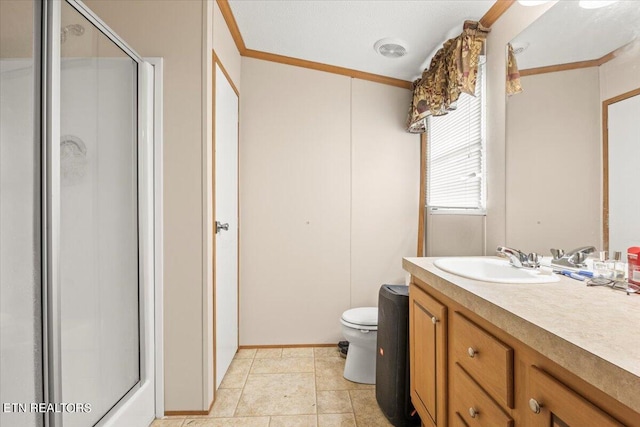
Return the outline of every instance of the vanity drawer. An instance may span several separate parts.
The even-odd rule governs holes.
[[[451,403],[453,411],[460,419],[456,425],[474,427],[513,427],[514,423],[513,419],[507,414],[502,409],[462,368],[461,365],[456,363],[454,367],[453,377],[454,383],[452,401]]]
[[[510,408],[514,408],[514,398],[513,353],[513,349],[500,341],[456,311],[454,315],[452,330],[452,354],[454,363],[459,363],[487,393],[493,397],[497,402]]]

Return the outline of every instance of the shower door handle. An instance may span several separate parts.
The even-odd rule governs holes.
[[[216,221],[216,234],[220,233],[221,230],[228,231],[229,229],[229,225],[228,223],[224,223],[224,224],[219,221]]]

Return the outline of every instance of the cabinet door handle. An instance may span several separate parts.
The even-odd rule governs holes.
[[[532,397],[529,401],[529,406],[533,413],[534,412],[535,414],[539,414],[542,406],[538,401],[533,398]]]
[[[467,351],[470,358],[474,358],[477,353],[478,355],[478,352],[474,349],[471,347],[469,347]]]
[[[470,408],[469,409],[469,414],[471,418],[477,418],[475,417],[479,415],[479,412],[475,409],[472,407]]]
[[[439,319],[437,317],[433,316],[432,315],[431,320],[434,325],[438,323],[439,321]]]

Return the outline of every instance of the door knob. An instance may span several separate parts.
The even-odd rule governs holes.
[[[228,231],[229,229],[229,225],[228,223],[224,223],[224,224],[219,221],[216,221],[216,234],[218,234],[221,230]]]

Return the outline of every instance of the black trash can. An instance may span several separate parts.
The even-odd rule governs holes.
[[[381,409],[391,424],[398,427],[420,426],[420,420],[410,400],[409,328],[409,287],[402,285],[383,285],[379,291],[376,371],[376,399]]]

